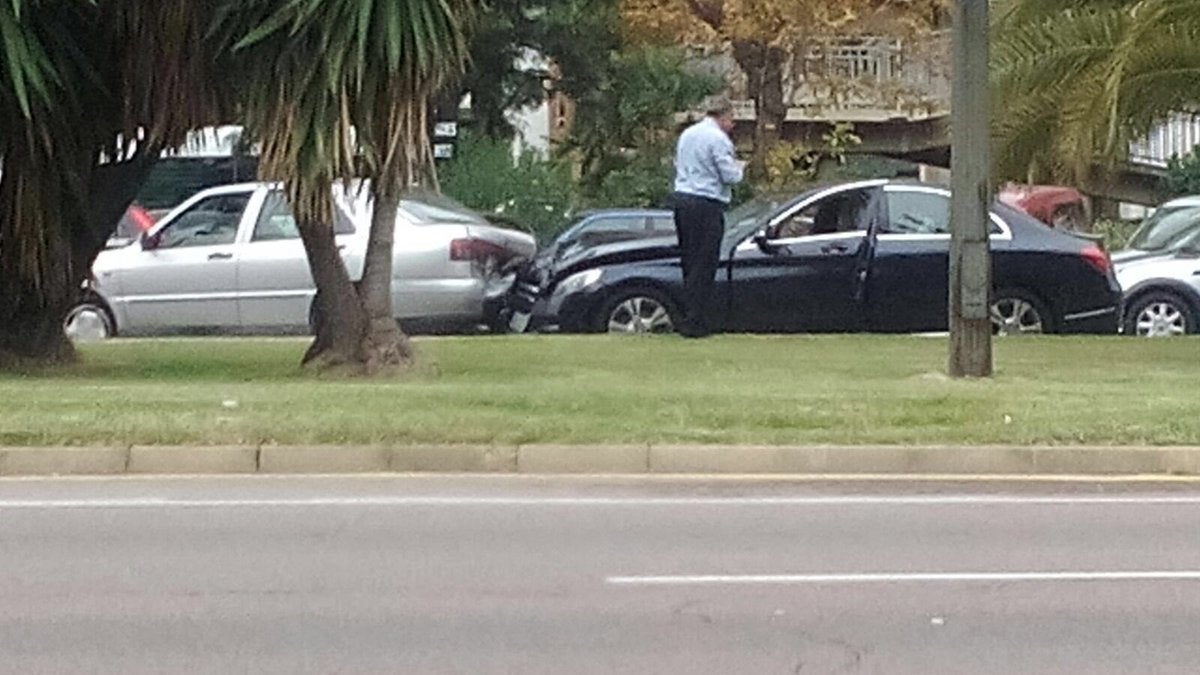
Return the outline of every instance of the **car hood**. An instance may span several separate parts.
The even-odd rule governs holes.
[[[1125,249],[1111,254],[1111,259],[1114,266],[1119,267],[1137,263],[1152,262],[1168,259],[1175,257],[1175,252],[1169,251],[1153,251],[1134,249]]]
[[[663,259],[678,258],[680,254],[676,237],[668,236],[654,238],[640,239],[601,245],[568,252],[563,257],[552,263],[551,276],[558,278],[588,268],[604,265]]]

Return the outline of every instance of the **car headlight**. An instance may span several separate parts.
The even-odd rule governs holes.
[[[554,295],[566,295],[584,290],[598,282],[602,276],[603,272],[600,268],[595,268],[576,273],[568,277],[559,284],[557,286],[554,291]]]

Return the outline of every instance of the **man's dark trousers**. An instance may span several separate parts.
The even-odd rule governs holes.
[[[688,337],[701,337],[712,333],[712,299],[719,259],[720,245],[724,232],[724,203],[718,200],[685,193],[675,193],[674,221],[681,251],[686,303],[684,323],[679,332]]]

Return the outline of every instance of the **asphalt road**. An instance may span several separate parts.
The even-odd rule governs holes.
[[[220,479],[0,480],[0,673],[1196,673],[1200,659],[1200,493],[1193,484],[812,482],[743,480],[385,477],[293,478],[248,477]]]

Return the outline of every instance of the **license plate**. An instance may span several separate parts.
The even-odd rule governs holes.
[[[509,323],[510,331],[516,333],[523,333],[527,328],[530,321],[530,314],[526,312],[514,312],[511,317]]]

